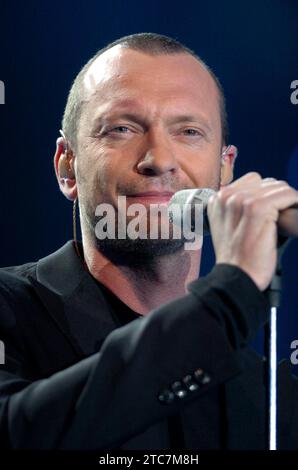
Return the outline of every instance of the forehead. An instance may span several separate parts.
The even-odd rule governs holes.
[[[101,108],[108,109],[119,101],[138,101],[153,106],[158,104],[187,108],[182,110],[188,112],[198,107],[200,112],[213,115],[214,119],[219,120],[219,97],[217,88],[213,79],[203,65],[191,55],[186,53],[163,55],[152,55],[137,51],[117,45],[105,52],[95,60],[86,72],[83,82],[83,94],[88,112],[96,111],[100,112]]]

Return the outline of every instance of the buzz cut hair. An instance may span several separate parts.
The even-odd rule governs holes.
[[[74,151],[77,147],[77,134],[80,120],[84,106],[83,94],[84,88],[83,83],[86,72],[97,58],[107,51],[115,46],[119,45],[124,48],[128,48],[137,51],[152,55],[190,54],[206,69],[214,81],[218,91],[219,99],[219,109],[221,121],[222,135],[222,145],[227,144],[228,140],[228,127],[226,107],[224,94],[222,86],[218,78],[206,63],[192,50],[175,39],[167,36],[154,33],[139,33],[122,37],[110,43],[105,47],[101,49],[85,64],[76,77],[73,82],[69,92],[62,120],[62,130]]]

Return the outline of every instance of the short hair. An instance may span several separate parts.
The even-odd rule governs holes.
[[[62,130],[74,149],[77,145],[77,131],[83,107],[83,83],[84,77],[89,68],[98,57],[108,50],[117,45],[152,55],[167,55],[183,53],[190,54],[207,70],[214,81],[219,94],[219,107],[222,131],[222,142],[227,144],[228,138],[228,128],[226,107],[223,89],[219,80],[214,73],[196,53],[175,39],[171,38],[167,36],[154,33],[139,33],[122,37],[102,48],[85,64],[73,82],[68,97],[62,121]]]

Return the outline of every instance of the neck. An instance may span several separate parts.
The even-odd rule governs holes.
[[[159,307],[165,303],[183,296],[187,291],[187,285],[198,277],[201,254],[201,250],[195,251],[186,251],[183,249],[177,252],[161,256],[154,257],[150,259],[150,263],[146,262],[138,264],[121,265],[109,259],[96,247],[91,239],[83,233],[83,246],[85,262],[89,271],[94,278],[104,285],[135,312],[145,315],[155,308]]]

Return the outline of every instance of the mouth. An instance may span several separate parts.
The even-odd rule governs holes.
[[[131,202],[149,204],[147,203],[156,204],[167,204],[172,197],[174,193],[175,192],[165,191],[150,191],[146,192],[141,192],[133,194],[130,194],[126,195],[127,199],[131,199]]]

